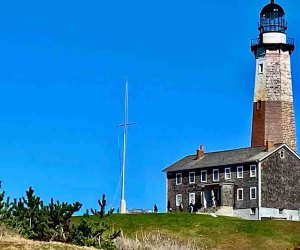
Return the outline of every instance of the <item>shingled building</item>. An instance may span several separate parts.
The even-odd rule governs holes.
[[[251,49],[256,59],[256,75],[253,111],[252,134],[251,147],[217,152],[205,153],[202,145],[194,155],[189,155],[176,162],[165,169],[167,181],[167,204],[170,211],[188,210],[189,206],[193,205],[194,210],[207,212],[213,211],[220,215],[238,216],[243,218],[259,220],[265,218],[275,218],[295,220],[300,220],[300,158],[296,151],[296,138],[290,60],[290,56],[295,48],[293,39],[287,39],[286,33],[287,25],[283,8],[272,0],[261,10],[259,26],[259,38],[251,41]]]
[[[205,153],[203,147],[197,150],[197,154],[187,156],[168,167],[164,170],[167,176],[167,194],[169,206],[173,211],[179,211],[180,203],[186,212],[192,202],[195,210],[210,211],[208,208],[213,207],[217,210],[216,214],[222,215],[237,216],[248,219],[252,219],[271,218],[269,217],[299,220],[300,206],[300,158],[288,145],[284,144],[273,145],[269,143],[264,147],[253,147],[216,152]]]

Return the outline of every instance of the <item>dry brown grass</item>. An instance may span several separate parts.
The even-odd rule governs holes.
[[[194,250],[207,249],[205,246],[201,247],[197,246],[194,241],[182,241],[177,238],[172,237],[168,237],[162,234],[158,231],[149,233],[141,231],[136,235],[135,239],[129,238],[124,236],[120,237],[115,241],[117,249],[122,250]]]
[[[0,249],[3,250],[94,250],[95,248],[82,247],[78,247],[73,245],[71,245],[55,242],[43,242],[28,240],[22,238],[17,236],[3,236],[1,237],[0,238]]]
[[[81,247],[55,242],[43,242],[28,240],[25,239],[20,237],[17,233],[12,230],[8,229],[4,226],[0,224],[0,249],[3,250],[95,250],[95,248]]]

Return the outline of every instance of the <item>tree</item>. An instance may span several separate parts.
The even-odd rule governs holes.
[[[98,200],[98,205],[99,203],[100,210],[95,209],[91,209],[91,213],[95,216],[95,220],[92,219],[91,220],[88,209],[78,225],[74,227],[74,234],[73,239],[74,243],[78,245],[82,245],[93,246],[106,249],[113,249],[115,248],[112,240],[120,236],[120,230],[109,233],[104,236],[104,233],[109,230],[111,230],[111,226],[105,220],[105,218],[111,215],[115,210],[111,209],[105,214],[105,209],[107,204],[104,193],[101,200]]]
[[[55,201],[52,197],[48,205],[44,205],[44,204],[40,197],[36,196],[32,187],[29,188],[24,197],[10,201],[9,196],[5,202],[5,191],[1,190],[1,181],[0,184],[0,218],[3,223],[20,233],[24,237],[37,240],[46,241],[50,240],[64,242],[70,242],[74,244],[85,246],[93,246],[104,249],[115,249],[115,247],[112,240],[120,235],[120,231],[109,233],[104,233],[112,229],[105,219],[115,211],[111,209],[105,214],[105,210],[107,203],[104,195],[102,196],[102,200],[98,200],[100,210],[95,209],[91,209],[92,214],[97,218],[94,220],[90,219],[89,210],[85,213],[79,224],[72,224],[71,221],[73,215],[81,209],[82,204],[78,202],[71,203]]]

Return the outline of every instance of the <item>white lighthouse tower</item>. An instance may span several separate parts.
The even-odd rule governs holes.
[[[255,56],[256,63],[255,89],[253,111],[252,134],[251,143],[253,147],[258,146],[264,146],[268,140],[274,143],[286,143],[296,151],[296,145],[295,124],[294,113],[290,56],[294,50],[294,40],[286,37],[287,23],[285,19],[285,12],[282,7],[271,0],[271,2],[262,8],[260,15],[259,30],[259,38],[252,40],[251,49]]]

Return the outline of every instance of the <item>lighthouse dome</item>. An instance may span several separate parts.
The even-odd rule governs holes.
[[[287,24],[285,20],[285,12],[283,8],[279,5],[275,3],[274,4],[274,0],[271,0],[271,2],[262,8],[260,15],[260,22],[259,29],[261,33],[277,32],[278,33],[285,33],[285,32],[287,28]]]
[[[285,11],[284,10],[281,6],[277,4],[272,1],[272,2],[263,7],[262,11],[261,9],[261,14],[260,14],[261,16],[265,15],[269,15],[274,13],[278,15],[278,16],[282,16],[285,15]]]

